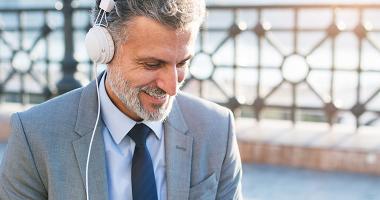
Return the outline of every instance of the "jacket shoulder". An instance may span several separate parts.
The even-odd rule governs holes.
[[[83,88],[80,88],[56,97],[45,102],[35,106],[25,111],[14,114],[12,118],[16,117],[17,115],[25,130],[27,135],[28,133],[34,133],[34,135],[38,133],[55,132],[61,132],[60,128],[72,128],[75,124],[80,99]],[[41,131],[42,127],[44,131]]]
[[[202,137],[206,135],[212,138],[219,137],[218,139],[227,138],[234,118],[232,112],[228,109],[215,103],[193,96],[188,94],[180,93],[176,98],[183,117],[190,131],[191,132],[195,133],[194,137]],[[200,136],[199,133],[203,133]]]
[[[228,118],[232,111],[225,107],[219,105],[213,102],[194,96],[193,95],[181,92],[176,98],[179,105],[184,115],[190,115],[194,116],[194,115],[200,118],[206,117],[217,118]]]

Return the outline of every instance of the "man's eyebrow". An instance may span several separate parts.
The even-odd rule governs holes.
[[[144,62],[149,61],[157,61],[161,63],[165,63],[165,61],[161,59],[154,57],[145,57],[141,58],[136,58],[135,60],[139,62],[141,62],[146,61]]]
[[[154,61],[162,63],[166,63],[166,61],[155,57],[151,57],[151,56],[149,57],[138,58],[134,59],[138,62],[141,62]],[[183,60],[178,63],[181,63],[186,62],[186,61],[190,60],[193,56],[194,55],[190,55],[188,56]]]

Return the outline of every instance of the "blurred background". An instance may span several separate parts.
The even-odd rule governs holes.
[[[243,189],[245,199],[258,200],[352,199],[363,200],[380,199],[378,188],[380,181],[380,94],[380,0],[317,0],[207,0],[208,14],[197,41],[197,52],[191,63],[188,77],[182,90],[221,104],[234,111],[240,151],[244,164]],[[24,110],[34,105],[78,87],[85,85],[94,78],[91,72],[91,65],[84,47],[84,36],[91,26],[89,12],[94,1],[82,0],[42,0],[36,1],[26,0],[0,1],[0,160],[5,149],[9,131],[8,122],[11,113]]]

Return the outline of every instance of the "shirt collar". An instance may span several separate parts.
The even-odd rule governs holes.
[[[109,97],[105,89],[105,79],[107,74],[106,71],[103,75],[99,84],[99,93],[101,105],[101,116],[113,139],[116,144],[119,144],[122,140],[134,126],[137,122],[133,120],[119,110],[113,103]],[[162,131],[163,123],[160,121],[143,121],[143,123],[153,130],[154,133],[158,140],[160,140],[162,135]]]

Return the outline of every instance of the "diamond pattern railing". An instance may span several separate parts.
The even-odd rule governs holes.
[[[298,120],[310,120],[325,121],[330,124],[342,122],[354,122],[357,126],[376,124],[378,119],[380,102],[378,98],[380,90],[378,78],[380,66],[379,51],[379,36],[380,25],[377,21],[380,5],[284,5],[280,6],[233,6],[229,7],[217,6],[209,7],[209,19],[206,24],[207,28],[202,30],[199,39],[199,50],[190,69],[192,73],[186,84],[199,89],[192,89],[201,96],[221,102],[233,110],[243,112],[251,110],[251,114],[258,120],[262,117],[270,116],[273,112],[294,122]],[[208,42],[217,39],[219,34],[223,35],[215,47],[210,48]],[[217,59],[225,61],[217,63]],[[197,60],[197,55],[202,62]]]
[[[197,44],[197,51],[190,65],[188,78],[183,89],[231,108],[239,116],[251,116],[259,120],[263,118],[276,118],[287,119],[295,122],[299,120],[325,121],[330,124],[339,123],[356,123],[357,127],[364,125],[377,125],[380,112],[380,104],[379,100],[380,84],[379,74],[380,70],[380,24],[377,20],[380,16],[380,5],[376,4],[314,5],[208,6],[208,17],[200,32]],[[10,101],[22,103],[39,103],[57,94],[59,82],[68,74],[83,84],[92,79],[90,63],[85,53],[83,38],[90,25],[87,7],[71,8],[57,6],[57,8],[0,8],[0,102]],[[65,12],[71,12],[73,17],[72,23],[67,23]],[[68,43],[68,34],[72,39],[72,44]]]
[[[60,89],[59,81],[66,80],[68,74],[75,75],[80,81],[85,82],[92,77],[89,66],[89,62],[86,56],[78,52],[84,50],[79,46],[83,43],[68,42],[73,38],[68,38],[67,35],[74,38],[75,41],[80,41],[90,26],[88,13],[90,8],[71,8],[67,9],[57,4],[58,8],[42,7],[34,7],[0,8],[0,102],[14,102],[24,104],[35,103],[39,103],[57,95]],[[67,26],[65,9],[75,17],[81,20],[75,20]],[[72,81],[73,87],[78,87],[74,81]]]

